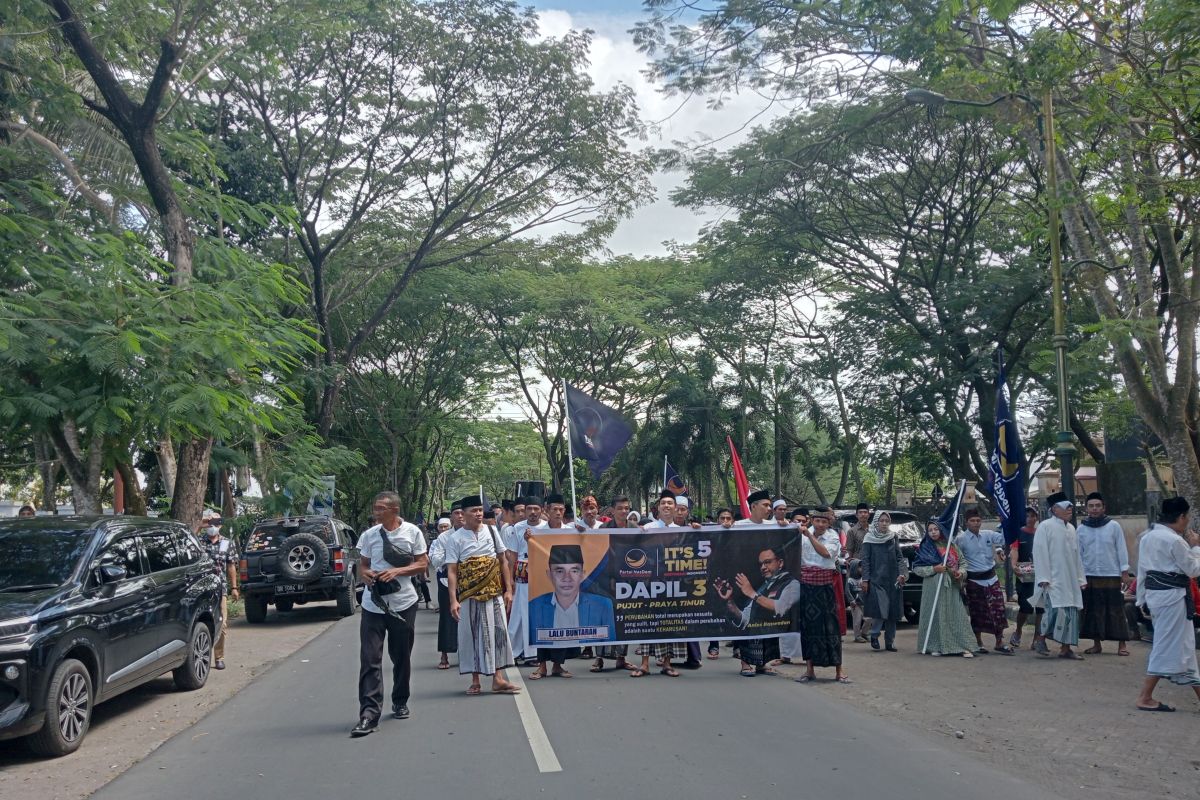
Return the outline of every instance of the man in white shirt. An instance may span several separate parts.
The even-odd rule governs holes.
[[[538,680],[551,674],[557,677],[570,678],[574,675],[564,666],[566,660],[580,655],[580,648],[536,648],[537,667],[529,676],[531,680]],[[546,495],[544,509],[546,519],[544,527],[551,530],[557,530],[570,528],[565,521],[566,506],[564,497],[556,492]],[[548,673],[550,663],[554,664],[552,672]],[[527,529],[526,536],[531,535]]]
[[[462,513],[461,509],[451,510],[451,516],[439,518],[437,525],[438,534],[429,547],[428,557],[435,575],[437,586],[439,608],[438,647],[440,658],[437,668],[441,670],[448,670],[450,666],[448,657],[449,653],[457,653],[457,645],[458,633],[457,622],[450,613],[449,583],[446,569],[445,544],[448,539],[448,534],[454,530],[453,519],[456,513],[461,524]]]
[[[655,519],[642,526],[643,530],[649,530],[663,528],[672,528],[683,527],[674,523],[675,515],[676,499],[675,494],[664,488],[656,505],[657,515]]]
[[[458,645],[460,674],[471,674],[471,683],[466,694],[481,695],[480,675],[492,676],[492,693],[516,694],[520,689],[507,680],[504,669],[514,664],[507,630],[506,607],[511,606],[513,597],[510,571],[506,567],[506,549],[495,528],[483,524],[483,499],[477,495],[460,500],[464,518],[463,526],[449,534],[445,547],[452,617],[458,622]]]
[[[1078,660],[1083,658],[1070,648],[1079,642],[1079,613],[1083,606],[1082,588],[1086,583],[1076,530],[1070,522],[1073,503],[1062,493],[1054,493],[1047,498],[1052,516],[1038,525],[1034,538],[1033,556],[1035,587],[1030,603],[1035,607],[1044,604],[1046,611],[1043,617],[1042,634],[1060,644],[1059,658]]]
[[[781,498],[777,498],[772,503],[772,516],[779,527],[786,527],[789,523],[787,516],[787,504],[785,500]]]
[[[1147,665],[1147,675],[1137,702],[1139,710],[1173,712],[1174,708],[1154,699],[1153,692],[1160,679],[1164,678],[1177,685],[1190,686],[1200,699],[1200,670],[1197,665],[1194,628],[1191,616],[1196,613],[1191,601],[1191,580],[1200,576],[1200,535],[1189,529],[1189,505],[1185,498],[1175,497],[1163,501],[1158,523],[1144,534],[1139,542],[1136,603],[1151,615],[1154,626],[1154,637]]]
[[[377,730],[383,698],[382,658],[385,641],[393,667],[392,684],[392,713],[395,718],[406,719],[410,714],[407,704],[410,692],[411,654],[414,642],[414,627],[417,608],[417,594],[410,577],[426,572],[428,564],[424,537],[419,529],[399,517],[399,496],[394,492],[382,492],[375,497],[371,512],[378,524],[364,532],[359,540],[360,558],[358,573],[368,588],[363,594],[360,630],[359,721],[350,734],[357,739]]]
[[[1118,641],[1118,656],[1128,656],[1127,642],[1131,637],[1125,611],[1124,588],[1129,578],[1129,558],[1123,529],[1117,522],[1107,517],[1103,496],[1096,491],[1086,497],[1086,515],[1077,531],[1079,546],[1086,582],[1082,595],[1083,605],[1080,628],[1080,638],[1092,639],[1094,645],[1084,652],[1090,654],[1101,654],[1103,640]]]
[[[528,540],[532,529],[546,528],[548,524],[541,519],[541,497],[525,497],[516,502],[525,512],[526,518],[512,526],[504,542],[512,557],[510,561],[514,590],[514,598],[509,617],[508,632],[516,665],[521,666],[536,659],[536,649],[529,643],[528,586]]]

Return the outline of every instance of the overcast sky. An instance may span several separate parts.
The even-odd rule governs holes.
[[[723,147],[739,142],[751,123],[766,121],[783,109],[769,109],[766,99],[751,93],[730,98],[719,111],[707,109],[705,98],[684,99],[663,94],[659,86],[648,81],[642,74],[648,61],[637,49],[628,30],[647,15],[638,0],[528,0],[539,12],[543,33],[558,37],[571,30],[593,30],[590,72],[599,89],[605,89],[621,83],[634,88],[643,121],[658,124],[648,141],[631,142],[631,147],[667,147],[677,142],[698,144],[720,138]],[[656,174],[654,183],[657,194],[655,201],[636,210],[631,218],[623,222],[607,244],[615,254],[654,255],[667,253],[666,241],[693,242],[703,224],[712,217],[699,216],[689,210],[672,207],[668,193],[683,180],[681,172]]]

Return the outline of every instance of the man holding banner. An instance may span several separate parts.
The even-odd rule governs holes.
[[[769,662],[779,660],[779,639],[774,637],[739,640],[735,642],[733,655],[741,661],[740,675],[744,677],[752,677],[757,674],[778,675],[772,667],[768,666]],[[749,494],[746,499],[749,510],[749,516],[734,523],[733,527],[761,526],[767,524],[772,511],[770,493],[764,489]]]
[[[580,652],[579,648],[558,649],[542,647],[538,647],[536,653],[538,667],[530,675],[530,680],[538,680],[547,676],[549,663],[555,664],[551,673],[554,677],[570,678],[574,675],[563,666],[566,660],[578,656]],[[546,528],[550,530],[564,529],[568,527],[565,522],[565,498],[560,494],[555,493],[545,496]],[[537,636],[533,605],[530,602],[530,627],[529,632],[530,640],[536,642]],[[553,573],[552,568],[548,572]]]

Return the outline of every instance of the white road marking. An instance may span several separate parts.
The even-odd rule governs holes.
[[[562,772],[562,767],[549,740],[518,667],[511,667],[505,670],[510,681],[521,689],[520,693],[514,696],[518,711],[526,736],[540,773]]]

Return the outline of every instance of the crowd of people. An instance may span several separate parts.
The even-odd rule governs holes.
[[[741,627],[764,614],[793,620],[793,634],[729,642],[741,676],[771,675],[782,662],[805,666],[800,683],[815,681],[817,668],[833,668],[836,682],[851,683],[842,666],[843,637],[892,653],[904,606],[903,591],[911,573],[922,579],[917,652],[931,656],[1015,655],[1027,624],[1034,622],[1031,649],[1041,657],[1083,660],[1076,648],[1082,638],[1093,641],[1086,654],[1102,654],[1105,641],[1117,642],[1117,656],[1129,656],[1128,644],[1148,622],[1153,626],[1152,648],[1137,708],[1152,711],[1174,711],[1152,695],[1161,679],[1200,691],[1192,622],[1200,573],[1200,537],[1189,529],[1189,507],[1183,497],[1164,500],[1158,521],[1140,537],[1136,580],[1120,525],[1106,516],[1103,496],[1089,494],[1080,526],[1073,525],[1074,504],[1063,494],[1049,496],[1047,518],[1031,506],[1018,539],[1008,544],[1000,532],[985,530],[979,510],[967,509],[961,531],[930,520],[912,562],[902,551],[890,515],[860,503],[855,522],[843,531],[830,508],[792,508],[763,490],[749,495],[747,517],[725,508],[703,522],[694,518],[688,498],[664,490],[645,516],[634,510],[627,496],[614,497],[603,511],[595,496],[584,497],[577,516],[560,494],[519,498],[492,509],[480,495],[455,502],[428,534],[400,517],[400,496],[381,492],[372,504],[373,524],[360,538],[360,575],[367,585],[360,628],[360,715],[351,735],[363,737],[376,729],[382,709],[382,655],[385,645],[392,664],[392,714],[407,718],[415,615],[421,601],[430,609],[430,581],[437,589],[439,669],[448,670],[456,653],[459,673],[470,676],[467,695],[482,695],[485,676],[492,694],[518,694],[505,670],[528,665],[530,680],[573,677],[567,662],[578,657],[589,659],[591,672],[604,672],[608,660],[636,679],[651,674],[653,664],[663,676],[680,677],[679,668],[700,669],[703,642],[666,641],[639,645],[607,645],[589,648],[535,647],[529,643],[528,542],[534,530],[658,529],[715,525],[725,528],[772,525],[795,529],[800,547],[798,576],[786,570],[784,553],[766,549],[758,557],[764,583],[758,588],[720,583],[712,587]],[[583,567],[578,548],[562,547],[549,561],[557,585],[578,587]],[[546,612],[576,620],[588,612],[576,601],[560,602]],[[1009,600],[1017,602],[1016,629],[1007,635]],[[707,659],[720,658],[721,642],[707,642]],[[735,595],[752,598],[744,607],[733,600]]]

